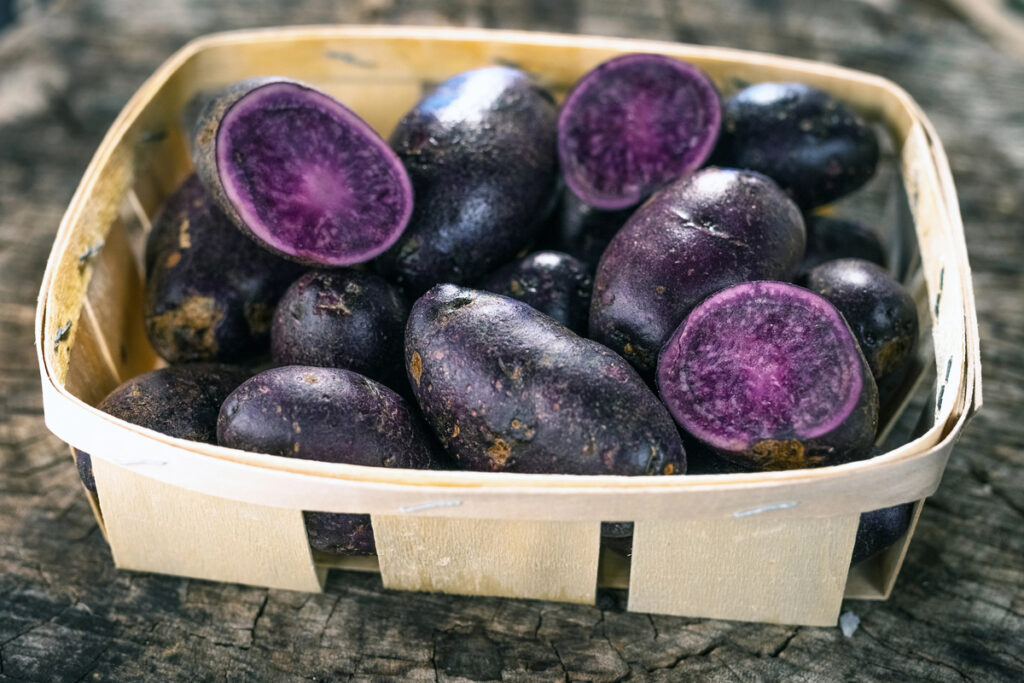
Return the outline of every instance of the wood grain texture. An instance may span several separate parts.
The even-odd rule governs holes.
[[[0,38],[0,225],[0,678],[15,680],[375,680],[673,680],[701,676],[711,680],[843,679],[1018,680],[1024,677],[1024,422],[1024,318],[1019,305],[1024,279],[1019,180],[1024,170],[1021,63],[1006,56],[939,3],[905,0],[866,0],[826,4],[809,0],[617,3],[606,0],[577,0],[561,3],[460,0],[332,3],[308,0],[276,8],[260,4],[234,8],[176,2],[152,4],[91,0],[26,14]],[[92,152],[123,103],[160,61],[194,35],[225,28],[315,22],[401,22],[543,29],[671,39],[755,49],[833,62],[878,73],[904,85],[928,113],[947,146],[962,205],[978,298],[987,404],[965,433],[947,468],[942,487],[926,504],[899,581],[889,602],[845,601],[862,622],[850,639],[834,628],[792,628],[625,613],[621,592],[601,592],[595,607],[387,591],[376,576],[352,572],[333,574],[321,596],[116,572],[64,448],[43,426],[32,336],[34,298],[56,227]],[[873,204],[853,197],[842,209],[875,219]]]
[[[637,521],[634,533],[628,604],[631,611],[688,616],[696,615],[779,624],[834,625],[839,614],[859,519],[859,514],[832,517],[785,520],[763,515],[728,519],[692,521]]]
[[[435,518],[410,515],[372,515],[372,520],[383,585],[389,588],[468,595],[527,598],[586,604],[594,603],[597,582],[600,539],[600,522],[545,522]]]

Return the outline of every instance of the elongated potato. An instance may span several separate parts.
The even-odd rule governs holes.
[[[471,470],[549,473],[638,475],[684,473],[685,455],[678,433],[667,411],[627,362],[607,348],[576,335],[546,315],[521,302],[503,296],[451,285],[437,285],[414,304],[406,330],[406,365],[415,395],[428,422],[459,467]]]
[[[557,184],[556,133],[557,113],[553,97],[525,72],[506,67],[487,67],[453,76],[417,104],[399,123],[389,141],[407,168],[414,188],[415,206],[407,231],[380,260],[382,269],[412,293],[419,294],[439,282],[472,284],[500,265],[511,260],[536,237],[554,201]]]

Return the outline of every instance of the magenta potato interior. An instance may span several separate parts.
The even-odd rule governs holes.
[[[305,262],[330,266],[342,266],[369,260],[393,244],[405,228],[412,210],[412,188],[402,164],[382,139],[355,114],[329,96],[296,83],[278,81],[256,88],[241,98],[226,112],[217,133],[216,156],[219,176],[228,199],[252,234],[275,251]]]
[[[559,121],[559,157],[566,183],[575,194],[590,205],[604,209],[621,209],[635,204],[663,185],[699,167],[708,157],[717,138],[721,117],[721,104],[717,90],[706,74],[696,67],[665,56],[646,54],[635,54],[612,59],[597,67],[582,78],[566,100]]]
[[[659,364],[658,385],[673,415],[686,430],[709,445],[732,451],[744,451],[763,439],[813,439],[838,428],[856,407],[862,390],[861,361],[855,339],[838,311],[822,297],[802,288],[785,283],[764,281],[745,283],[720,291],[695,307],[664,348]]]

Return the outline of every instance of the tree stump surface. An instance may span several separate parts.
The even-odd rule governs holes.
[[[471,0],[363,0],[345,3],[304,0],[273,9],[257,2],[231,8],[172,0],[156,3],[82,1],[1,3],[4,15],[21,12],[0,34],[0,679],[16,681],[149,680],[513,680],[676,681],[698,676],[712,680],[1024,680],[1024,267],[1024,192],[1024,67],[942,2],[875,0],[823,3],[817,0],[690,2],[575,0],[560,3]],[[378,576],[334,571],[324,594],[311,595],[117,571],[82,493],[67,448],[44,427],[33,339],[34,307],[42,272],[60,217],[102,136],[124,103],[158,64],[190,38],[211,31],[243,27],[337,22],[462,25],[621,35],[746,48],[827,61],[882,74],[905,87],[932,117],[949,152],[966,226],[982,332],[986,405],[961,438],[939,490],[927,503],[893,597],[886,602],[847,601],[842,608],[860,617],[860,627],[848,638],[837,628],[785,627],[626,613],[622,592],[601,591],[597,607],[384,591]]]

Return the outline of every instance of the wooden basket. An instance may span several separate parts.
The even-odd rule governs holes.
[[[956,437],[981,400],[978,334],[963,232],[947,160],[931,125],[907,93],[884,79],[823,64],[747,52],[656,42],[499,31],[376,27],[306,27],[226,33],[197,39],[173,55],[132,97],[100,145],[62,221],[42,284],[37,316],[37,340],[47,426],[61,439],[91,454],[101,509],[91,500],[118,567],[281,588],[319,591],[328,565],[380,571],[385,587],[592,603],[598,581],[629,589],[629,610],[706,617],[817,625],[834,624],[843,597],[885,598],[891,590],[910,536],[873,561],[848,570],[860,512],[924,498],[935,490]],[[923,426],[914,440],[871,460],[816,470],[686,477],[613,477],[393,470],[295,460],[174,439],[114,418],[92,407],[118,383],[159,364],[142,331],[139,245],[155,209],[192,169],[179,115],[195,93],[256,75],[282,75],[307,81],[335,95],[386,135],[427,86],[464,69],[507,62],[541,75],[559,97],[585,70],[619,53],[641,51],[667,54],[698,64],[727,92],[739,82],[796,79],[828,90],[889,129],[919,246],[923,327],[931,332],[935,385]],[[371,514],[379,557],[332,561],[312,556],[303,526],[302,510]],[[601,521],[635,521],[632,561],[599,550]]]

